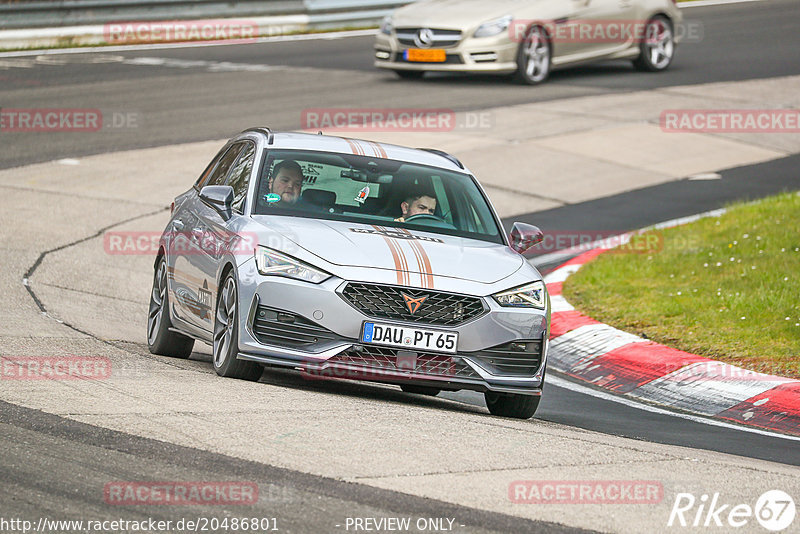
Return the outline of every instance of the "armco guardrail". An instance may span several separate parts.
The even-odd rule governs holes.
[[[208,19],[243,17],[262,17],[296,15],[307,16],[312,23],[324,24],[328,21],[339,24],[352,22],[376,21],[390,10],[411,2],[398,0],[228,0],[67,0],[56,1],[38,0],[0,0],[0,30],[100,25],[113,22]]]

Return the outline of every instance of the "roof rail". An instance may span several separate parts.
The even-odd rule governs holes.
[[[464,165],[454,156],[445,152],[441,150],[428,148],[418,148],[421,150],[429,152],[440,156],[448,160],[456,165],[461,169],[465,169]]]
[[[268,144],[272,144],[274,139],[274,135],[270,128],[266,127],[253,127],[245,130],[240,133],[254,132],[261,133],[268,136]]]

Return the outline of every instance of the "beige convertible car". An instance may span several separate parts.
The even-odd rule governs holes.
[[[551,70],[599,60],[630,59],[636,68],[645,71],[662,71],[669,67],[673,59],[676,45],[676,28],[683,18],[673,0],[423,0],[400,8],[383,20],[375,43],[375,67],[395,71],[401,78],[420,78],[426,71],[499,73],[514,74],[518,81],[528,84],[537,84],[546,80]]]

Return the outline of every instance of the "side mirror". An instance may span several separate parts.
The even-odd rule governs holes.
[[[524,223],[515,222],[510,233],[510,247],[517,252],[521,254],[536,245],[542,242],[544,234],[538,227]]]
[[[234,198],[234,192],[232,186],[204,186],[200,192],[200,199],[207,203],[217,210],[226,221],[232,217],[232,206]]]

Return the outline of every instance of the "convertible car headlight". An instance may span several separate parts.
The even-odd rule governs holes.
[[[391,16],[385,16],[380,25],[380,32],[386,35],[391,35],[393,28],[393,24]]]
[[[544,309],[546,300],[546,291],[543,281],[539,281],[493,295],[494,299],[502,306],[507,307],[516,307]]]
[[[512,15],[506,15],[506,16],[493,20],[481,24],[474,34],[474,37],[488,37],[497,35],[507,30],[513,19]]]
[[[269,275],[282,276],[305,281],[317,284],[327,280],[331,275],[312,266],[273,250],[260,245],[255,251],[255,260],[258,271],[263,275]]]

